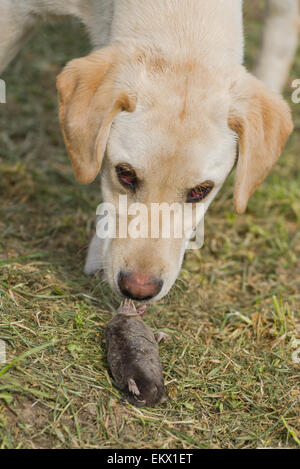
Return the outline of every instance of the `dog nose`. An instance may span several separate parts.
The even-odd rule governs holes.
[[[134,300],[143,301],[149,300],[153,298],[159,294],[162,288],[163,284],[163,280],[148,275],[144,273],[132,273],[120,272],[118,280],[118,284],[121,291],[124,296]]]

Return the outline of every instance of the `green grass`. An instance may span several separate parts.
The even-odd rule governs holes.
[[[65,61],[88,52],[88,42],[80,26],[69,22],[43,27],[33,38],[3,76],[7,83],[7,104],[0,107],[0,338],[7,343],[8,364],[0,368],[0,448],[217,448],[300,447],[299,365],[292,362],[293,340],[299,336],[300,282],[300,105],[293,107],[296,129],[280,162],[252,199],[245,216],[235,216],[232,201],[232,177],[206,217],[206,241],[203,250],[188,253],[178,282],[167,299],[150,307],[145,321],[154,328],[168,331],[173,338],[160,347],[169,402],[152,409],[138,409],[117,401],[120,395],[108,372],[104,344],[104,329],[119,301],[99,278],[87,279],[82,272],[85,254],[93,229],[92,221],[100,196],[99,182],[84,188],[75,182],[58,127],[55,78]],[[249,14],[247,33],[247,62],[253,63],[259,44],[259,12],[254,4]],[[300,55],[292,73],[291,80],[300,77]],[[291,90],[288,86],[286,98],[290,100]]]

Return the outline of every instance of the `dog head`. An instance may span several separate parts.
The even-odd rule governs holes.
[[[109,46],[86,57],[71,61],[59,76],[57,82],[59,95],[60,121],[65,141],[78,181],[85,184],[93,182],[101,168],[103,200],[118,208],[118,195],[127,195],[129,204],[140,202],[150,211],[151,204],[192,204],[194,210],[199,203],[203,209],[200,216],[194,213],[193,224],[198,224],[237,161],[237,166],[234,196],[236,211],[241,214],[245,211],[249,199],[268,174],[280,155],[287,139],[293,128],[289,108],[282,98],[270,92],[241,66],[228,70],[209,69],[194,61],[178,63],[166,60],[155,51],[125,51],[116,46]],[[178,237],[172,235],[166,240],[163,236],[134,239],[129,237],[106,240],[100,250],[102,259],[95,259],[94,266],[99,260],[106,273],[110,285],[121,294],[139,300],[159,299],[168,293],[178,275],[187,243],[186,236]]]

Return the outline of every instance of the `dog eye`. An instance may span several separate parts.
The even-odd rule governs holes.
[[[196,203],[201,201],[206,198],[211,191],[215,185],[211,182],[206,182],[192,189],[188,192],[187,201],[189,203]]]
[[[135,191],[137,187],[138,183],[138,179],[135,170],[128,164],[123,163],[125,164],[121,164],[116,167],[116,171],[119,182],[125,187],[131,189],[129,190]]]

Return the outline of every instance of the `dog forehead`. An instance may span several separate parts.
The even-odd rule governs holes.
[[[154,143],[160,139],[169,139],[168,145],[174,142],[183,144],[187,141],[214,138],[218,127],[223,127],[228,118],[230,103],[230,97],[227,80],[221,81],[214,76],[204,74],[196,69],[189,73],[180,68],[176,70],[168,71],[150,77],[144,74],[142,79],[132,87],[137,90],[137,103],[134,112],[123,112],[117,115],[112,126],[126,139],[121,143],[125,146],[126,142],[133,143],[129,140],[139,137],[143,138],[139,144],[148,143],[146,136]]]
[[[138,105],[136,111],[132,113],[123,112],[115,119],[108,144],[108,153],[111,163],[115,165],[124,162],[131,164],[134,168],[143,172],[156,173],[158,179],[167,173],[171,177],[185,179],[189,181],[199,181],[199,178],[222,180],[224,175],[232,164],[234,153],[235,139],[228,127],[225,114],[223,119],[220,118],[220,110],[214,118],[211,114],[204,116],[199,112],[198,117],[188,117],[181,124],[174,115],[162,116],[158,109],[145,110],[142,106]]]

